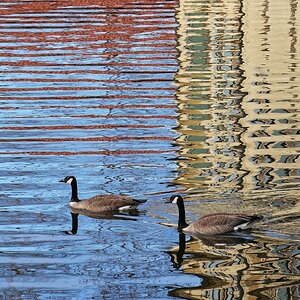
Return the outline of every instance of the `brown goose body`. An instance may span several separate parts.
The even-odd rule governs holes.
[[[246,229],[250,228],[253,223],[261,219],[261,217],[257,216],[251,216],[243,214],[216,213],[218,214],[213,214],[204,216],[197,221],[191,223],[186,227],[181,229],[182,231],[188,233],[188,232],[201,234],[208,235],[214,235],[228,233],[232,232]]]
[[[71,184],[72,192],[70,203],[70,207],[74,209],[80,210],[84,210],[97,213],[108,212],[118,210],[127,210],[136,209],[138,205],[146,202],[146,200],[138,200],[128,196],[122,195],[97,195],[88,199],[84,200],[78,200],[77,183],[75,176],[68,176],[59,182],[62,182]]]
[[[198,221],[193,222],[188,225],[185,220],[185,216],[184,203],[182,198],[179,194],[174,196],[172,196],[169,202],[177,204],[179,211],[178,229],[179,229],[183,232],[192,234],[213,235],[223,234],[246,229],[251,228],[254,222],[261,220],[262,216],[241,214],[229,213],[219,213],[207,215],[202,217]]]
[[[89,199],[83,200],[76,202],[70,202],[70,207],[75,209],[93,211],[91,212],[99,213],[109,211],[134,209],[143,202],[140,200],[136,200],[130,197],[119,195],[97,195]]]

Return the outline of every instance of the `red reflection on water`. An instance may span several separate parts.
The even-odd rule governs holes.
[[[9,137],[2,140],[9,143],[16,152],[2,152],[8,154],[53,155],[52,151],[21,151],[19,143],[15,149],[13,143],[26,142],[56,142],[59,155],[91,154],[163,153],[166,149],[154,149],[158,146],[153,143],[153,150],[142,151],[133,149],[139,147],[138,141],[145,140],[171,141],[171,137],[153,132],[152,128],[170,128],[170,120],[176,120],[174,99],[176,86],[172,83],[177,66],[175,9],[178,1],[163,1],[143,0],[136,3],[130,0],[110,1],[106,0],[86,1],[62,1],[5,1],[0,12],[0,23],[4,29],[0,34],[0,42],[3,42],[2,65],[6,70],[6,77],[1,79],[0,100],[6,102],[0,109],[12,113],[12,117],[2,124],[1,130],[12,132]],[[114,149],[98,152],[94,150],[81,152],[80,145],[76,152],[69,143],[59,144],[68,141],[118,141],[131,140],[130,149],[118,150]],[[86,138],[87,130],[102,129],[100,137]],[[128,132],[112,132],[115,128],[144,129]],[[53,138],[50,132],[55,130],[59,138]],[[32,136],[34,130],[38,130],[38,136]],[[112,124],[104,124],[106,119]],[[103,108],[110,112],[100,111]],[[61,152],[59,147],[67,151]]]
[[[63,138],[29,138],[7,139],[0,139],[0,142],[55,142],[76,141],[83,141],[87,142],[102,141],[124,141],[129,140],[127,141],[134,140],[140,141],[153,140],[173,140],[173,138],[160,136],[146,136],[142,137],[134,136],[123,136],[117,137],[119,136],[114,136],[112,137],[93,137],[85,138],[81,137]]]
[[[44,126],[21,126],[23,127],[17,126],[12,126],[0,127],[0,130],[17,130],[15,131],[23,130],[27,131],[28,130],[60,130],[85,129],[105,129],[126,128],[130,128],[134,129],[145,128],[159,128],[162,126],[148,125],[138,125],[140,124],[134,125],[125,125],[110,124],[106,125],[82,125],[72,126],[68,125]]]
[[[174,152],[174,150],[123,150],[109,151],[103,150],[105,151],[77,151],[79,152],[71,151],[64,151],[60,152],[50,151],[24,151],[4,152],[0,152],[0,155],[8,154],[13,155],[37,155],[46,156],[51,155],[55,156],[60,155],[64,156],[75,155],[126,155],[147,154],[158,154]]]

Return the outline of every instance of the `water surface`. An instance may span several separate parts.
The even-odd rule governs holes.
[[[95,298],[122,299],[170,299],[176,297],[191,299],[297,299],[299,295],[299,231],[298,210],[299,152],[299,59],[297,37],[299,32],[298,7],[293,1],[274,2],[206,1],[12,1],[2,2],[0,10],[1,75],[0,80],[0,153],[1,169],[0,260],[2,272],[0,279],[0,296],[5,299],[91,299]],[[188,221],[194,220],[202,213],[229,211],[260,212],[267,218],[252,234],[218,240],[179,238],[176,229],[161,224],[177,224],[177,209],[164,203],[172,193],[185,194]],[[67,175],[75,175],[78,180],[80,197],[85,198],[100,193],[121,193],[148,200],[137,213],[103,216],[79,215],[76,235],[65,234],[72,228],[72,218],[68,206],[70,187],[57,182]]]

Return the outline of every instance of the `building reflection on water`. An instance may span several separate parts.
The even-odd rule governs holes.
[[[266,236],[254,234],[255,239],[236,241],[232,243],[200,239],[192,239],[180,246],[167,252],[171,257],[172,266],[187,274],[196,275],[202,280],[200,286],[174,287],[169,295],[186,299],[299,299],[299,200],[295,192],[299,179],[299,142],[297,138],[299,127],[300,53],[298,38],[300,29],[299,8],[294,0],[258,1],[254,3],[248,0],[210,1],[180,0],[177,12],[178,30],[178,59],[180,67],[176,75],[177,87],[177,119],[178,171],[174,183],[183,186],[187,193],[187,198],[201,193],[203,198],[199,203],[187,201],[188,209],[198,215],[219,211],[260,211],[267,219],[260,225],[261,229],[271,233]],[[221,197],[224,193],[227,201],[210,201],[210,198]],[[240,198],[253,200],[239,203]],[[288,235],[287,239],[282,238],[278,233]],[[235,194],[230,200],[228,194]]]
[[[174,248],[167,252],[171,257],[172,262],[180,262],[180,266],[176,264],[172,266],[181,269],[183,273],[196,275],[203,279],[201,285],[197,287],[177,288],[170,291],[170,295],[186,299],[298,299],[299,295],[299,251],[297,243],[293,242],[289,243],[282,241],[269,238],[256,236],[256,239],[248,239],[241,237],[227,237],[221,240],[220,236],[217,240],[192,238],[185,243],[185,236],[179,236],[179,246]]]
[[[181,0],[177,13],[178,27],[178,47],[180,68],[176,76],[178,87],[177,95],[178,111],[177,142],[179,146],[178,163],[178,176],[174,182],[185,187],[189,193],[206,192],[210,194],[214,192],[223,193],[241,192],[246,195],[250,192],[257,191],[293,193],[299,177],[299,149],[296,139],[299,116],[297,120],[297,105],[300,86],[299,54],[297,40],[299,33],[299,19],[297,15],[298,8],[294,1],[259,1],[254,5],[249,1],[191,1]]]

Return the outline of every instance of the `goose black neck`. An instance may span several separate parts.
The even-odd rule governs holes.
[[[72,194],[71,197],[71,202],[79,202],[78,193],[77,186],[77,182],[75,178],[74,178],[71,183]]]
[[[186,222],[185,212],[184,203],[182,199],[179,199],[177,203],[178,208],[179,212],[178,227],[180,229],[187,227],[189,225]]]

